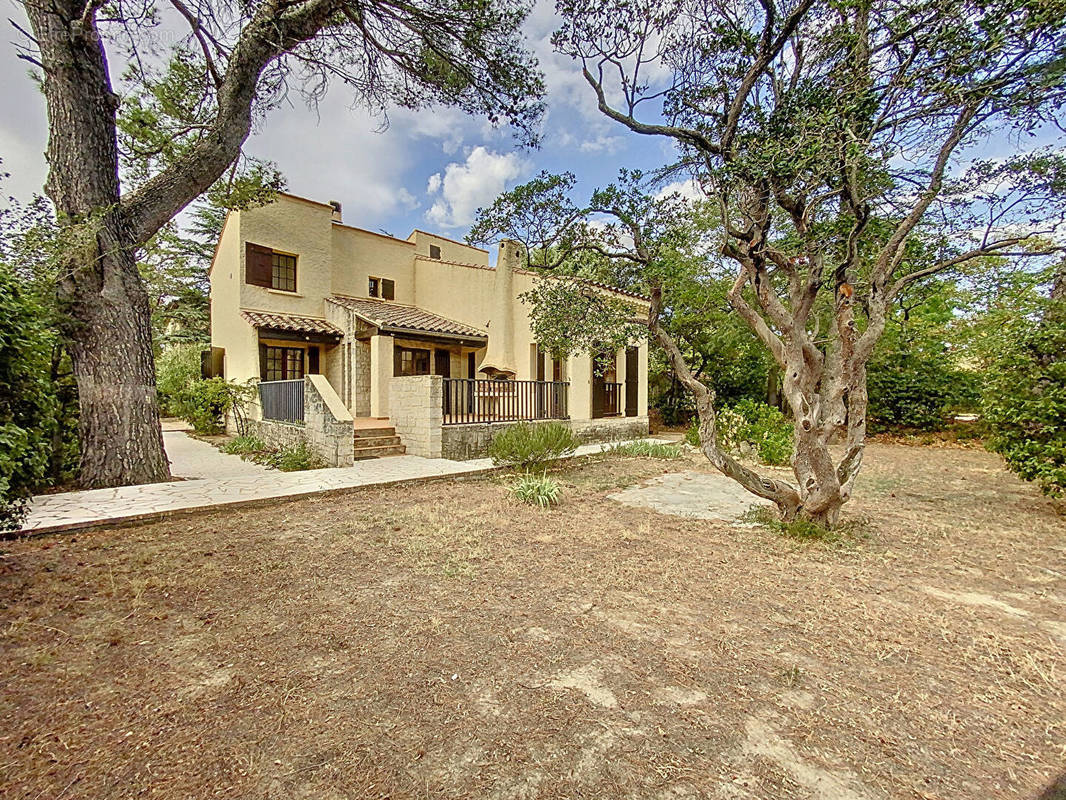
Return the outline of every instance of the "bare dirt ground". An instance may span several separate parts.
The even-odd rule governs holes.
[[[872,518],[855,540],[836,545],[793,541],[771,532],[623,507],[606,495],[666,471],[705,468],[696,457],[671,462],[609,457],[566,468],[563,505],[547,512],[514,503],[499,480],[435,483],[4,544],[0,568],[0,796],[7,798],[653,798],[947,799],[1037,798],[1066,768],[1066,521],[1032,489],[1005,472],[996,457],[977,450],[872,445],[852,516]]]

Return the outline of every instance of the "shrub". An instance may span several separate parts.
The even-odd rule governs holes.
[[[735,454],[741,453],[749,447],[763,463],[775,466],[785,466],[789,464],[793,453],[793,425],[778,408],[745,398],[741,400],[731,408],[725,407],[718,412],[717,419],[718,444],[722,449]],[[699,423],[697,418],[686,433],[686,442],[696,447],[700,446]]]
[[[625,456],[659,458],[664,459],[673,459],[681,456],[681,448],[675,445],[645,440],[639,440],[631,442],[616,444],[610,448],[610,452]]]
[[[555,480],[545,475],[524,474],[510,486],[510,491],[515,497],[523,502],[545,508],[558,503],[560,494],[560,486]]]
[[[322,468],[325,464],[306,442],[302,442],[276,451],[270,458],[270,463],[280,471],[298,471]]]
[[[183,399],[193,385],[201,380],[200,347],[194,344],[182,344],[163,350],[156,360],[156,377],[161,413],[166,416],[181,416]]]
[[[868,366],[869,416],[873,430],[900,427],[930,431],[944,429],[950,420],[952,410],[974,408],[978,399],[976,374],[956,368],[945,354],[933,354],[896,350],[876,357]]]
[[[1003,456],[1009,468],[1027,480],[1035,481],[1044,493],[1053,497],[1066,496],[1066,347],[1066,302],[1060,301],[1060,307],[1051,309],[1042,321],[1023,318],[1006,327],[999,336],[985,384],[983,420],[989,431],[986,441],[989,448]]]
[[[192,424],[197,433],[208,435],[220,433],[224,428],[226,414],[245,401],[249,393],[248,387],[218,378],[194,381],[182,392],[179,405],[181,417]]]
[[[254,435],[247,434],[240,435],[224,443],[220,449],[227,454],[240,455],[246,455],[266,451],[267,447],[263,441]]]
[[[578,443],[569,427],[560,423],[554,422],[541,424],[519,423],[508,427],[496,434],[489,446],[489,454],[495,464],[521,469],[524,471],[543,470],[552,462],[576,450]]]

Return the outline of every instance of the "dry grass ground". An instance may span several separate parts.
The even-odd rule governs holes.
[[[499,481],[483,480],[407,487],[4,544],[1,572],[0,796],[7,798],[609,798],[1033,798],[1066,768],[1066,523],[1037,493],[1002,470],[996,458],[982,451],[873,445],[852,515],[871,519],[860,538],[842,545],[794,542],[769,532],[621,507],[605,495],[669,469],[704,469],[702,462],[607,458],[566,469],[564,504],[548,512],[515,504]]]

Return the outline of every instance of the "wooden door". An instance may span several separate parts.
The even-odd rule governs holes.
[[[444,377],[450,377],[450,353],[448,350],[436,349],[434,356],[435,365],[434,374],[440,375]]]
[[[630,417],[637,416],[638,410],[638,393],[639,381],[638,366],[639,360],[637,347],[627,347],[626,352],[625,402],[625,416]]]

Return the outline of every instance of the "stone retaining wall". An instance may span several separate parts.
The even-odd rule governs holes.
[[[269,446],[281,449],[292,447],[304,441],[329,467],[344,467],[354,465],[353,419],[323,375],[305,375],[304,416],[303,424],[261,419],[248,421],[252,432]]]
[[[443,426],[442,430],[440,455],[447,459],[463,461],[487,456],[489,445],[496,433],[516,423],[500,422],[496,423],[479,423]],[[644,417],[619,417],[585,420],[555,420],[570,427],[581,444],[620,441],[646,437],[649,431],[648,418]],[[530,424],[546,424],[553,421],[538,421]]]

